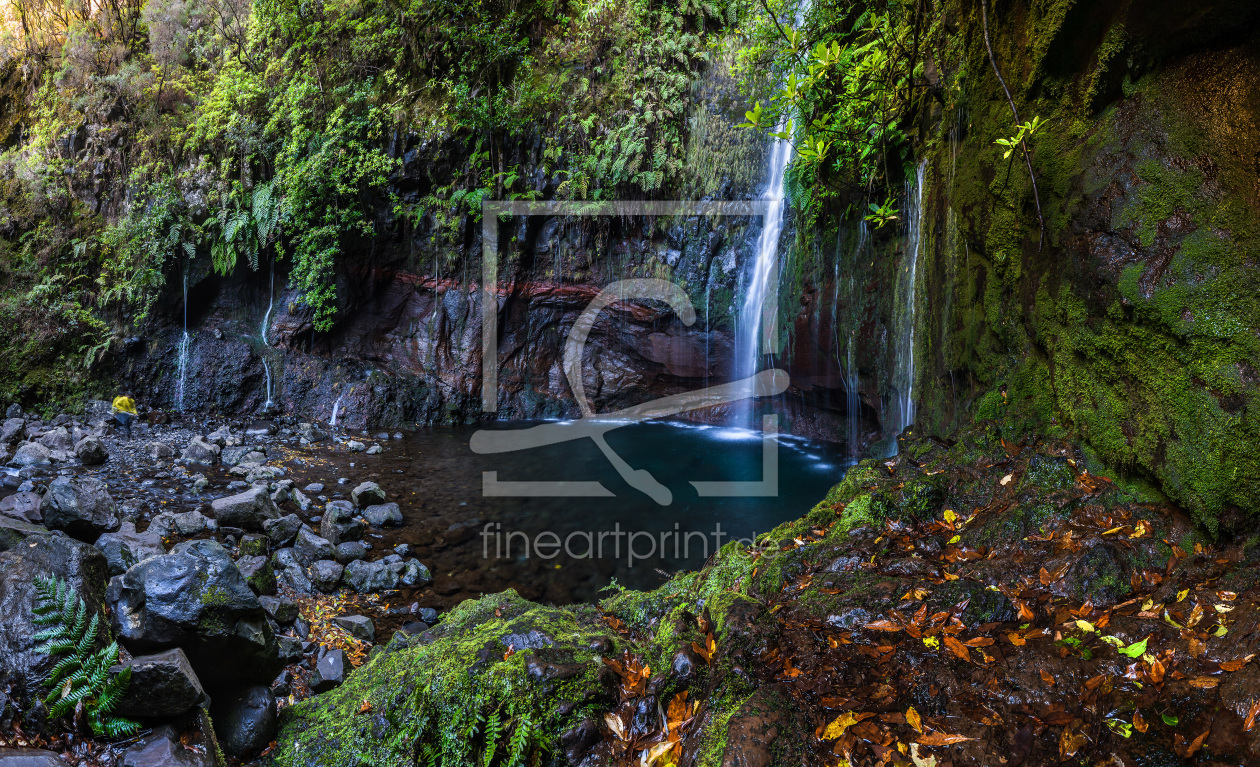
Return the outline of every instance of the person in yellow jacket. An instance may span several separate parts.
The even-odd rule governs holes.
[[[137,418],[137,411],[134,402],[129,393],[122,393],[112,401],[113,418],[124,432],[128,440],[132,439],[131,426],[133,420]]]

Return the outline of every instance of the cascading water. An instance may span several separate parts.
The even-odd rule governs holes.
[[[269,318],[274,306],[274,260],[271,264],[269,286],[269,303],[260,327],[260,339],[265,349],[269,346],[267,336],[269,325]],[[274,405],[273,396],[272,373],[265,350],[261,356],[266,378],[266,398],[263,409],[270,410]]]
[[[329,424],[332,428],[337,425],[337,420],[344,396],[344,393],[338,397],[334,404]]]
[[[914,422],[915,414],[914,387],[916,375],[915,358],[915,346],[917,303],[917,266],[922,245],[923,198],[926,164],[926,159],[918,167],[914,182],[907,180],[905,213],[906,235],[903,262],[900,269],[896,295],[897,317],[894,376],[895,413],[891,414],[898,434]],[[895,439],[891,451],[896,452]]]
[[[868,232],[866,220],[858,220],[858,237],[853,250],[852,260],[848,273],[848,291],[850,299],[849,335],[846,346],[845,384],[846,388],[846,416],[850,456],[856,460],[862,456],[860,377],[856,362],[857,333],[859,325],[856,279],[859,261],[867,244]]]
[[[174,399],[175,409],[180,412],[184,411],[184,404],[191,339],[188,329],[187,307],[188,301],[188,277],[185,273],[183,284],[183,318],[184,322],[183,332],[178,349],[178,357],[177,380]]]

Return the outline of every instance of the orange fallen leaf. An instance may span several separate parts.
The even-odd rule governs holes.
[[[938,732],[923,733],[918,739],[918,742],[923,745],[932,746],[945,746],[963,742],[972,741],[977,739],[956,734],[950,734]]]
[[[1135,710],[1133,718],[1133,726],[1138,732],[1143,733],[1147,732],[1149,725],[1141,714],[1140,710]]]
[[[902,630],[902,627],[886,619],[879,619],[865,625],[865,628],[872,630],[893,632]]]
[[[921,718],[916,709],[912,706],[906,710],[905,716],[906,720],[917,732],[922,733],[923,731]]]
[[[369,700],[365,699],[362,702],[357,712],[359,714],[363,714],[371,712],[372,708],[372,705]]]
[[[1085,745],[1087,738],[1084,734],[1078,731],[1067,728],[1062,733],[1060,739],[1060,755],[1064,760],[1074,755],[1078,750]]]
[[[515,652],[514,644],[510,644],[506,652],[504,653],[503,658],[505,660],[509,659]]]
[[[1228,672],[1235,672],[1241,669],[1255,657],[1254,653],[1245,657],[1229,661],[1223,662],[1219,664],[1221,669]]]
[[[1209,689],[1217,687],[1221,681],[1216,678],[1205,676],[1200,676],[1189,679],[1188,683],[1193,687],[1203,689]]]
[[[1024,646],[1026,642],[1023,636],[1015,632],[1010,632],[1007,636],[1011,643],[1015,646]]]
[[[1040,675],[1043,681],[1048,685],[1052,686],[1056,683],[1052,675],[1044,669],[1040,670]]]
[[[1250,707],[1244,723],[1244,731],[1250,731],[1255,727],[1258,717],[1260,717],[1260,699],[1256,699]]]
[[[973,648],[990,646],[994,644],[995,640],[990,637],[976,637],[962,642],[969,647],[973,647]]]
[[[955,655],[960,659],[966,661],[970,661],[970,651],[968,647],[954,637],[945,634],[943,640],[946,647]]]

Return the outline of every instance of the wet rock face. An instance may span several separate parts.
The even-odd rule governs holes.
[[[114,712],[123,716],[148,717],[173,717],[186,713],[205,699],[205,693],[184,652],[178,648],[152,655],[135,657],[125,665],[132,669],[132,680]]]
[[[214,500],[211,504],[214,516],[220,525],[254,531],[262,532],[266,522],[278,519],[280,515],[266,488],[261,486],[252,488],[236,495]]]
[[[272,678],[278,667],[274,637],[258,599],[222,545],[205,539],[177,544],[169,554],[145,560],[109,582],[108,597],[113,613],[111,620],[115,633],[129,649],[140,652],[183,647],[204,685],[216,687],[244,680]]]
[[[196,750],[184,747],[178,733],[168,725],[161,725],[124,752],[121,763],[123,767],[214,767],[215,761],[204,747]]]
[[[93,477],[60,477],[49,484],[47,492],[40,506],[47,528],[58,530],[63,530],[68,534],[86,541],[94,541],[99,535],[118,529],[120,524],[114,502],[105,483]]]
[[[254,686],[215,702],[212,715],[219,741],[225,753],[238,757],[256,754],[265,749],[275,736],[278,715],[275,695],[267,686]]]
[[[32,697],[44,694],[41,685],[56,662],[46,654],[34,652],[37,644],[32,638],[42,629],[33,624],[32,609],[35,603],[35,578],[53,576],[65,579],[75,588],[93,613],[103,613],[107,565],[104,555],[95,548],[60,534],[50,534],[42,528],[31,526],[23,534],[9,526],[9,535],[0,535],[0,607],[0,691],[13,685],[12,696],[18,710],[29,712]]]

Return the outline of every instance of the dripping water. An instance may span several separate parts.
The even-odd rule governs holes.
[[[335,427],[337,424],[338,415],[345,395],[342,393],[336,400],[333,407],[331,417],[328,423],[331,427]]]
[[[269,303],[260,327],[260,338],[265,350],[261,356],[266,377],[266,398],[263,409],[268,411],[274,406],[273,393],[272,373],[266,350],[269,345],[267,336],[269,325],[269,319],[274,306],[274,259],[271,263],[269,286]]]
[[[184,404],[191,339],[188,329],[188,275],[185,271],[183,282],[183,332],[178,349],[178,372],[175,393],[175,409],[181,413],[186,408]]]
[[[922,245],[923,196],[925,181],[926,159],[919,164],[914,181],[907,180],[905,221],[907,226],[903,265],[900,270],[896,296],[898,325],[896,334],[894,385],[896,434],[899,434],[914,422],[915,413],[914,387],[916,376],[915,344],[917,305],[916,282],[918,261]],[[891,450],[896,451],[895,439]]]

